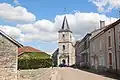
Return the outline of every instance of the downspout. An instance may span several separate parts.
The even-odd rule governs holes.
[[[117,66],[117,57],[116,44],[116,40],[115,31],[115,27],[113,28],[114,30],[114,40],[115,52],[115,56],[116,68],[116,74],[118,69]]]
[[[90,38],[88,41],[88,45],[89,49],[88,47],[89,51],[89,57],[88,55],[89,59],[89,68],[91,68],[91,64],[90,66],[91,62],[90,55]]]

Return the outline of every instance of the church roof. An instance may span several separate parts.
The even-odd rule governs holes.
[[[68,23],[67,18],[65,15],[64,18],[63,22],[62,27],[59,31],[60,32],[72,32],[69,27]]]

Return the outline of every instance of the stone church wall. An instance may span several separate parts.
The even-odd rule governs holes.
[[[6,38],[4,37],[0,34],[0,80],[17,80],[17,61],[18,47]]]

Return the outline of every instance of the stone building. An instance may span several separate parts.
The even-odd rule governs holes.
[[[88,68],[90,64],[90,48],[89,41],[91,34],[90,33],[86,34],[86,35],[82,40],[78,41],[77,42],[75,48],[76,46],[75,50],[76,56],[76,62],[77,66],[83,67],[87,67]]]
[[[106,54],[106,43],[105,34],[101,33],[99,33],[95,36],[91,37],[90,42],[90,56],[91,64],[91,68],[97,69],[101,69],[105,67],[105,65],[107,62],[106,63],[107,60],[105,52]]]
[[[17,63],[18,51],[18,47],[22,47],[22,45],[6,34],[2,31],[0,29],[0,80],[17,80]]]
[[[120,71],[120,42],[119,44],[120,40],[120,20],[117,20],[117,21],[109,25],[108,25],[101,29],[101,31],[92,37],[91,36],[90,43],[90,53],[91,67],[96,69],[104,71],[103,70],[115,71],[120,72],[119,69]]]
[[[65,15],[63,22],[62,27],[58,32],[58,38],[59,36],[58,41],[58,47],[59,49],[57,57],[58,59],[57,58],[58,62],[58,65],[63,63],[63,62],[67,65],[69,66],[75,64],[75,50],[72,40],[72,31],[70,30],[66,16]]]
[[[58,48],[57,48],[52,55],[53,65],[55,67],[56,67],[58,63],[57,64],[58,59],[57,61],[57,57],[59,50]]]
[[[112,70],[120,74],[120,19],[115,22],[111,24],[105,29],[104,30],[104,31],[106,35],[106,44],[107,58],[107,62],[108,60],[107,65],[107,67],[111,72]]]

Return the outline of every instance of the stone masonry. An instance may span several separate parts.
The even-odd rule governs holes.
[[[17,80],[17,58],[18,50],[18,46],[8,39],[6,38],[8,37],[6,37],[1,34],[0,35],[0,80]]]

